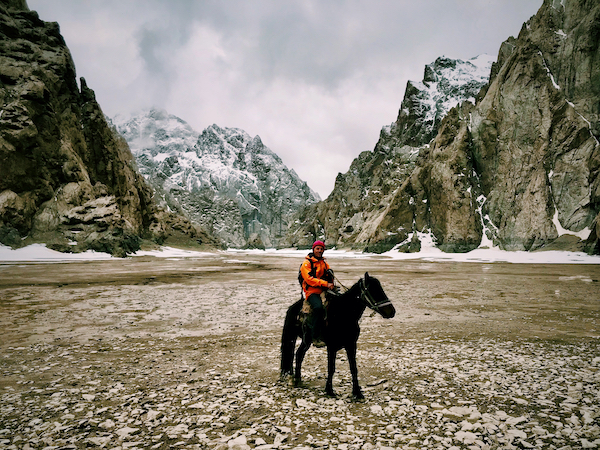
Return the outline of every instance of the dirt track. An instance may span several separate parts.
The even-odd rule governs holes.
[[[123,448],[298,448],[370,448],[374,446],[405,448],[600,448],[600,347],[600,266],[406,262],[377,259],[330,259],[340,281],[349,286],[366,271],[379,278],[398,311],[393,320],[364,316],[359,344],[359,375],[366,394],[366,402],[351,403],[348,368],[341,354],[334,383],[339,399],[324,397],[325,351],[311,348],[305,362],[304,387],[298,390],[278,381],[279,339],[285,308],[299,296],[296,275],[300,259],[220,254],[210,258],[167,260],[150,257],[87,263],[0,265],[0,325],[3,329],[0,350],[0,448],[90,447]]]

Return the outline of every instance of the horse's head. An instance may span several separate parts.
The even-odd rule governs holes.
[[[383,317],[387,319],[391,318],[395,316],[395,308],[385,293],[378,279],[371,277],[366,271],[364,278],[359,281],[361,299],[372,309]]]

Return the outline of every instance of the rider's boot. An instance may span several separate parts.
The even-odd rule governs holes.
[[[313,334],[313,345],[318,348],[323,348],[326,344],[323,339],[322,333],[323,327],[324,317],[323,319],[323,314],[318,314],[318,312],[315,316]]]

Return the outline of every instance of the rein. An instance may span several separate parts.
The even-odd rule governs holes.
[[[360,278],[358,283],[360,289],[361,297],[369,307],[373,310],[373,314],[375,314],[375,311],[380,308],[386,306],[393,304],[389,299],[381,302],[377,303],[371,294],[367,289],[363,278]],[[347,292],[350,290],[344,285],[334,273],[334,278],[343,289]]]
[[[338,282],[341,287],[344,288],[344,289],[346,293],[349,289],[345,286],[344,286],[337,276],[336,277],[334,273],[334,280]]]
[[[361,292],[361,297],[369,307],[375,311],[376,310],[384,306],[392,304],[390,300],[385,300],[379,303],[377,303],[371,294],[367,289],[364,282],[363,277],[359,281],[359,285]]]

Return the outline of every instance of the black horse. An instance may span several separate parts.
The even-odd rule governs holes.
[[[328,396],[336,396],[333,387],[333,376],[335,371],[336,353],[344,347],[347,354],[353,385],[352,393],[355,399],[364,399],[358,380],[358,374],[356,361],[357,343],[360,332],[359,321],[366,307],[369,307],[386,319],[394,317],[395,309],[385,293],[379,281],[366,273],[362,278],[343,294],[335,294],[328,291],[327,298],[328,302],[327,319],[324,329],[324,339],[327,346],[328,366],[328,374],[325,391]],[[299,300],[288,309],[286,316],[282,335],[281,352],[281,379],[293,375],[296,387],[301,383],[301,368],[304,357],[312,342],[312,337],[307,325],[299,320],[303,300]],[[296,367],[293,371],[293,363],[297,337],[302,337],[302,341],[296,353]]]

